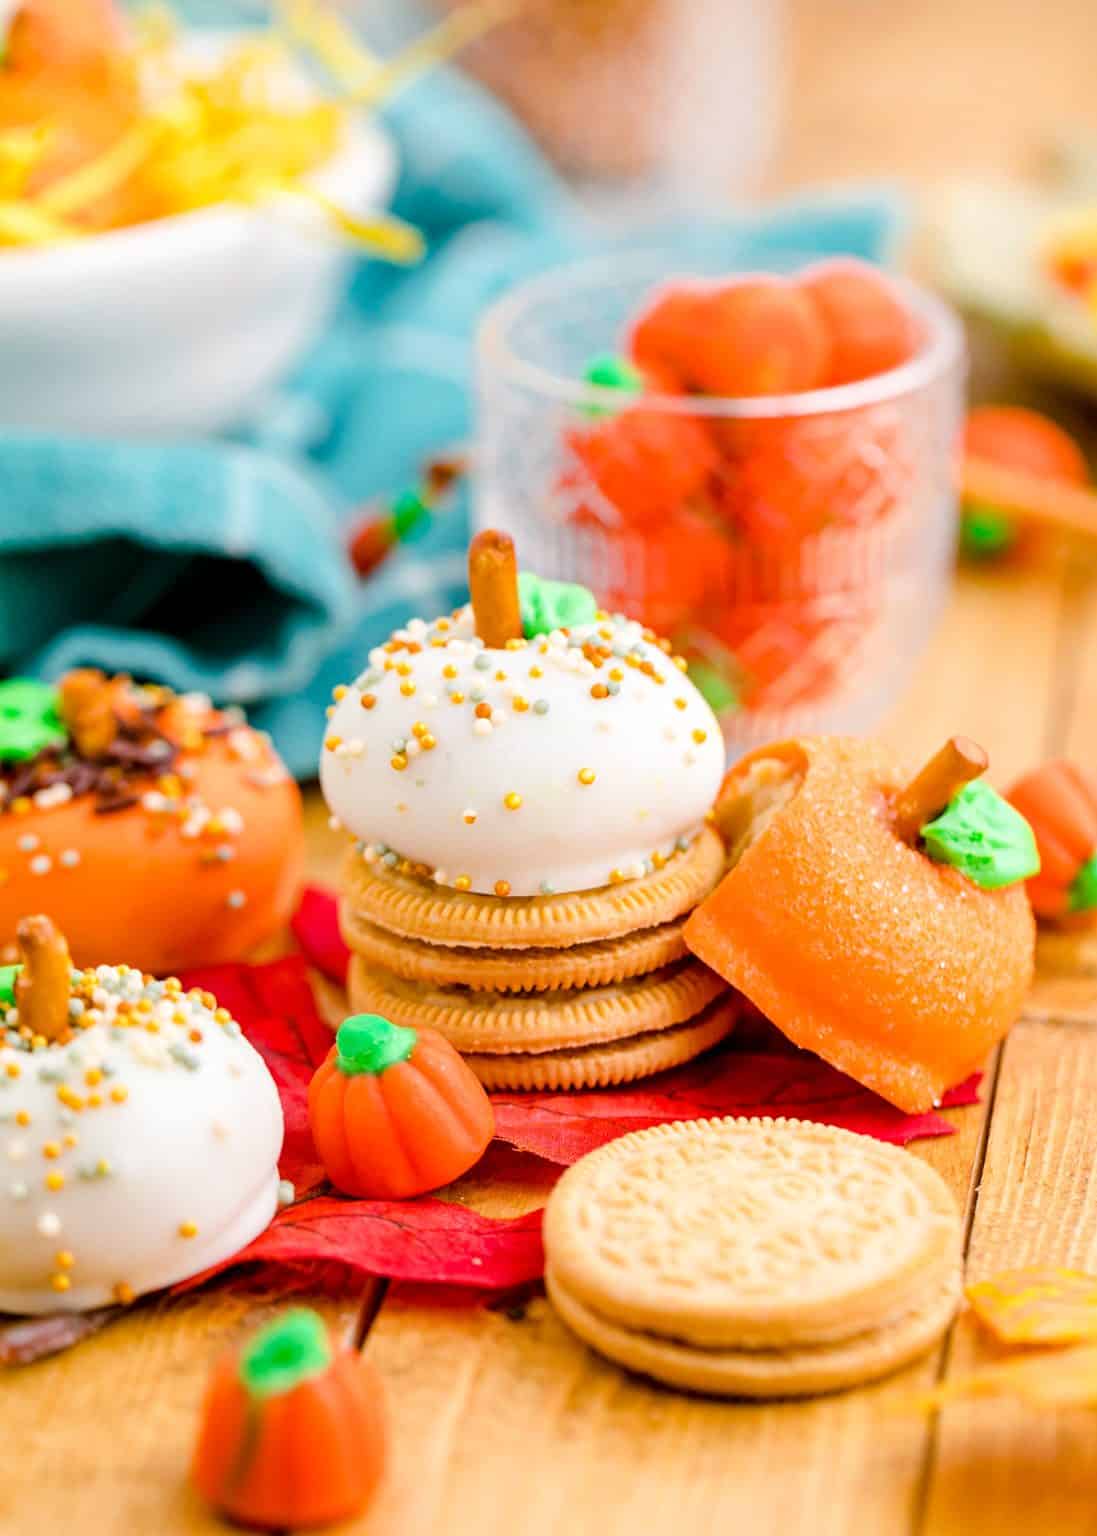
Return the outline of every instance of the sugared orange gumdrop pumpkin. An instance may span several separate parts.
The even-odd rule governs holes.
[[[1097,776],[1071,762],[1060,760],[1044,764],[1018,781],[1006,797],[1032,825],[1041,859],[1041,871],[1026,884],[1035,913],[1044,919],[1097,921]]]
[[[345,1020],[337,1032],[336,1043],[311,1080],[309,1092],[309,1122],[317,1152],[332,1183],[345,1193],[365,1198],[406,1199],[440,1187],[461,1176],[478,1161],[495,1132],[493,1110],[485,1090],[463,1059],[442,1035],[429,1028],[417,1030],[397,1026],[376,1015],[358,1015]]]
[[[354,1350],[334,1347],[318,1314],[296,1308],[259,1331],[243,1348],[230,1351],[215,1365],[206,1390],[199,1435],[192,1463],[192,1479],[199,1492],[217,1511],[242,1524],[263,1529],[315,1527],[346,1519],[362,1511],[380,1479],[387,1454],[382,1388],[373,1366]]]

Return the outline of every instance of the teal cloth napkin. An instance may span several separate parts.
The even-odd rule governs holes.
[[[399,548],[366,583],[355,581],[345,555],[346,526],[362,503],[415,483],[424,457],[470,434],[471,337],[483,307],[520,278],[563,260],[604,250],[608,242],[574,208],[559,182],[506,112],[458,73],[437,70],[382,114],[401,156],[394,210],[424,229],[431,253],[421,267],[408,272],[363,260],[329,332],[248,429],[228,439],[155,443],[75,439],[0,430],[0,671],[51,677],[76,664],[123,670],[247,707],[298,777],[313,776],[331,687],[359,670],[368,649],[415,612],[431,615],[464,600],[465,506],[437,518],[420,542]],[[787,253],[852,253],[874,261],[887,259],[902,219],[894,196],[873,190],[792,202],[764,213],[675,224],[642,241],[672,248],[683,267],[716,252],[729,270],[778,264]]]

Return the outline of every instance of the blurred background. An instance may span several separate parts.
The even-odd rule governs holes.
[[[970,574],[1036,564],[1065,539],[1084,569],[1097,527],[1089,484],[1090,404],[1097,380],[1097,112],[1091,79],[1097,16],[1088,0],[924,0],[916,6],[861,0],[333,0],[333,4],[200,0],[125,15],[105,0],[28,0],[2,9],[9,35],[0,96],[0,673],[53,677],[75,664],[128,671],[246,707],[301,777],[311,777],[331,687],[410,612],[433,613],[460,600],[468,530],[487,521],[513,530],[526,563],[577,580],[669,635],[719,714],[730,752],[792,730],[869,728],[894,707],[947,599],[958,548]],[[858,262],[840,281],[843,346],[857,333],[863,363],[807,373],[787,316],[767,320],[758,372],[743,372],[758,313],[743,309],[742,274],[763,273],[800,317],[821,263]],[[642,357],[636,329],[667,289],[691,281],[721,306],[721,347],[705,378]],[[886,310],[898,342],[873,353],[864,338]],[[694,314],[684,353],[716,332]],[[1007,411],[964,423],[970,400]]]

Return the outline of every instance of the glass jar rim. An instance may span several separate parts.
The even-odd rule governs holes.
[[[949,372],[964,354],[963,329],[954,311],[941,299],[904,276],[887,272],[888,281],[898,289],[924,328],[924,342],[916,354],[898,367],[862,380],[798,393],[752,397],[687,396],[644,393],[644,406],[667,413],[719,419],[777,419],[844,412],[874,406],[917,393]],[[555,403],[577,409],[620,409],[620,393],[548,369],[515,351],[509,336],[514,323],[530,305],[550,302],[558,288],[561,303],[577,283],[590,289],[661,262],[670,282],[682,259],[654,248],[567,263],[519,283],[491,305],[479,325],[477,344],[479,368]],[[784,253],[793,267],[844,259],[809,253]],[[689,274],[700,281],[712,280],[712,274]]]

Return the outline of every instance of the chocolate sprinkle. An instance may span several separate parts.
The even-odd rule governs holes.
[[[105,753],[95,759],[81,758],[72,739],[63,750],[52,745],[27,762],[0,762],[0,816],[9,810],[13,801],[33,797],[41,791],[57,785],[68,785],[75,799],[94,794],[96,798],[95,813],[102,816],[125,810],[138,803],[150,781],[173,771],[180,754],[181,746],[160,727],[160,716],[175,697],[166,689],[152,702],[141,701],[133,715],[117,721],[117,734]],[[200,727],[203,738],[227,735],[236,725],[216,718],[206,727]]]

